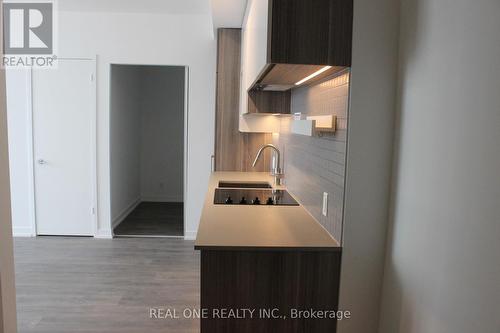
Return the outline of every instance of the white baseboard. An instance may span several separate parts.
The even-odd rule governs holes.
[[[146,195],[141,195],[141,201],[144,202],[183,202],[183,196],[164,196]]]
[[[121,211],[119,215],[112,220],[112,230],[113,230],[136,208],[141,202],[141,198],[139,197],[131,203],[131,204]]]
[[[98,230],[95,235],[94,238],[105,239],[111,239],[113,238],[112,231],[108,229],[100,229],[102,230]]]
[[[184,239],[187,240],[194,240],[196,239],[197,231],[185,231]]]
[[[14,226],[12,230],[13,232],[13,237],[35,237],[35,236],[31,227],[16,227]]]

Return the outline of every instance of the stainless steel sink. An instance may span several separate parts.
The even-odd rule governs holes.
[[[269,189],[273,187],[267,182],[253,181],[219,181],[219,183],[218,187],[221,188],[247,188],[256,189],[265,188]]]

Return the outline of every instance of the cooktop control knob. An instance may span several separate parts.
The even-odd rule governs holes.
[[[225,204],[233,204],[233,201],[231,197],[229,196],[228,196],[225,201]]]
[[[266,202],[267,205],[274,205],[274,201],[272,197],[269,197]]]
[[[240,204],[247,204],[247,201],[245,197],[243,196],[240,201]]]
[[[258,197],[256,197],[252,202],[252,204],[256,205],[260,205],[260,201]]]

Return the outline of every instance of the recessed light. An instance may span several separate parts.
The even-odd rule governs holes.
[[[331,66],[326,66],[317,71],[304,78],[296,83],[295,84],[295,85],[299,85],[315,77],[329,69],[333,67]]]

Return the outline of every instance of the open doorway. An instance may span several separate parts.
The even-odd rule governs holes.
[[[110,74],[110,136],[111,216],[114,235],[118,237],[184,237],[185,148],[186,128],[185,124],[186,114],[186,67],[181,66],[122,65],[112,64]]]

